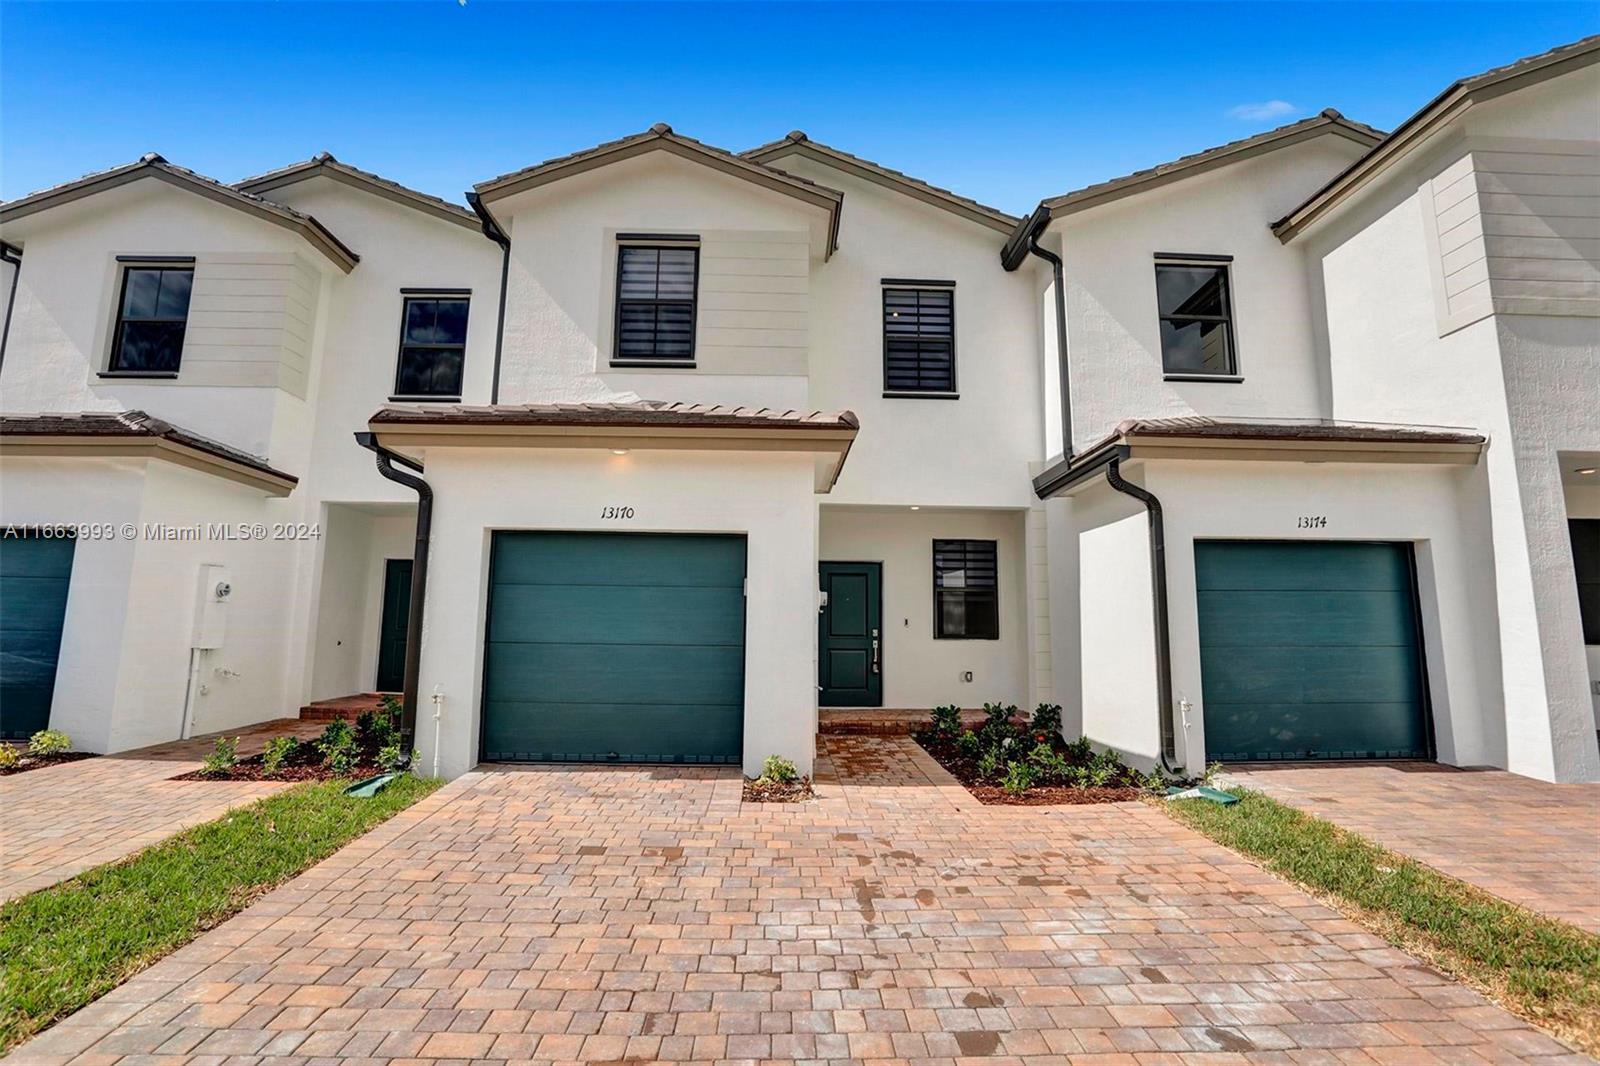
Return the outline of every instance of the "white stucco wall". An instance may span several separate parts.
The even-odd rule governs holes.
[[[819,561],[882,563],[883,648],[882,652],[883,706],[893,708],[929,708],[950,703],[974,708],[988,702],[1010,703],[1031,711],[1028,666],[1030,645],[1024,512],[930,509],[911,512],[901,509],[836,507],[829,503],[821,507]],[[955,640],[934,638],[932,541],[937,538],[994,540],[997,548],[999,622],[999,640]],[[975,674],[971,684],[962,680],[965,670]]]
[[[445,695],[439,765],[443,775],[454,778],[477,763],[483,647],[491,532],[499,529],[743,533],[747,538],[744,772],[756,775],[765,756],[776,753],[794,760],[803,773],[810,773],[814,754],[817,530],[813,500],[812,456],[783,453],[641,451],[617,457],[606,451],[460,448],[430,450],[425,461],[436,498],[420,677],[423,706],[417,727],[424,768],[433,766],[434,748],[429,696],[437,689]],[[633,507],[634,519],[600,520],[605,505]]]

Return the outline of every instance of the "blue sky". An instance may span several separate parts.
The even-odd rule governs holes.
[[[803,127],[811,136],[1017,213],[1047,196],[1266,129],[1331,106],[1356,119],[1389,129],[1454,79],[1600,31],[1600,3],[963,4],[544,4],[446,0],[406,3],[4,3],[0,3],[0,197],[9,198],[152,152],[230,182],[323,151],[414,187],[456,200],[475,181],[667,121],[682,133],[739,150]]]

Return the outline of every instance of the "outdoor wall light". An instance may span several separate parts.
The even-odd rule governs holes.
[[[629,453],[630,449],[626,448],[613,448],[611,450],[613,455],[625,455]]]
[[[1574,472],[1580,475],[1595,475],[1600,468],[1592,467],[1586,467],[1584,468],[1577,468]]]

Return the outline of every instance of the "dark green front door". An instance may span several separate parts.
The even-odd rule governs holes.
[[[882,650],[881,563],[824,562],[819,564],[820,586],[825,598],[819,621],[819,704],[823,706],[882,706]]]
[[[745,539],[737,536],[518,532],[493,534],[482,724],[482,758],[491,761],[586,761],[736,763],[741,760],[744,695],[744,609]]]
[[[376,686],[379,692],[399,692],[403,689],[413,562],[409,559],[386,559]]]
[[[1427,698],[1411,548],[1408,544],[1352,542],[1233,542],[1197,542],[1195,548],[1205,739],[1208,760],[1423,758],[1430,757]]]
[[[48,727],[75,546],[74,539],[13,532],[0,535],[0,739],[24,739]]]

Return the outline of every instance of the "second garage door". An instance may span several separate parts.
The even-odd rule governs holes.
[[[35,532],[8,530],[0,540],[0,739],[27,740],[34,732],[48,728],[75,545],[74,539],[44,537]]]
[[[1428,758],[1428,712],[1410,545],[1386,543],[1270,542],[1197,542],[1195,549],[1205,735],[1208,760]]]
[[[491,761],[580,761],[737,763],[743,750],[745,540],[735,536],[502,532],[493,537],[482,727],[482,757]]]

